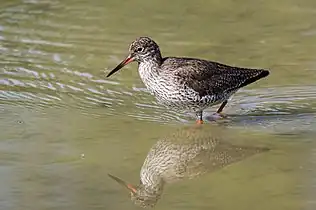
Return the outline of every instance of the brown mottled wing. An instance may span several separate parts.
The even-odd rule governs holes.
[[[201,97],[207,95],[213,95],[215,94],[233,91],[254,82],[259,79],[268,75],[270,71],[259,69],[249,69],[245,68],[233,67],[218,63],[204,60],[187,58],[165,58],[163,64],[165,71],[175,71],[174,74],[180,83],[185,84],[199,93]]]

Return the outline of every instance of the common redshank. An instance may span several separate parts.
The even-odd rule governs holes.
[[[210,135],[210,132],[205,132],[208,128],[204,130],[196,129],[181,129],[173,134],[157,141],[149,151],[140,172],[140,184],[137,186],[130,184],[115,176],[109,174],[110,177],[116,181],[130,192],[131,200],[137,205],[144,207],[152,207],[156,205],[163,192],[165,184],[173,183],[180,180],[196,178],[203,174],[213,172],[231,164],[242,160],[252,156],[269,150],[268,148],[249,146],[234,145],[217,137]]]
[[[106,76],[108,77],[119,70],[124,66],[134,61],[138,62],[138,68],[139,74],[143,82],[151,94],[154,95],[159,103],[173,109],[195,112],[197,117],[197,124],[203,124],[203,110],[214,105],[221,104],[216,113],[217,116],[224,116],[222,112],[229,98],[239,89],[260,79],[269,75],[269,71],[264,69],[255,69],[236,67],[225,65],[220,63],[196,58],[178,57],[162,57],[159,47],[155,41],[148,37],[140,37],[131,43],[129,50],[129,55],[116,67]]]

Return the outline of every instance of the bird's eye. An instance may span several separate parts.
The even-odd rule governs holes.
[[[143,50],[143,48],[142,47],[138,47],[137,50],[137,52],[142,52]]]

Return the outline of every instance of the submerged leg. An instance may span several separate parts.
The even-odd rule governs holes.
[[[228,102],[226,99],[221,105],[217,111],[217,112],[212,115],[211,119],[214,121],[218,120],[219,119],[226,118],[227,116],[225,114],[221,113]]]
[[[196,119],[196,124],[203,124],[203,111],[198,111],[197,113],[196,111],[197,121]]]
[[[221,113],[228,102],[226,99],[221,105],[217,111],[218,115],[219,114]]]
[[[224,108],[228,102],[226,99],[221,105],[215,114],[222,118],[228,117],[223,113],[222,112]]]

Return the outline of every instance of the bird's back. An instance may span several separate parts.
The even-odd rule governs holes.
[[[262,69],[255,69],[235,67],[211,61],[200,59],[193,58],[175,57],[167,57],[163,59],[161,67],[162,74],[169,75],[173,75],[173,77],[178,83],[183,84],[199,93],[200,96],[202,97],[206,95],[213,95],[227,92],[226,93],[235,91],[240,88],[252,83],[260,79],[269,75],[269,71]]]

